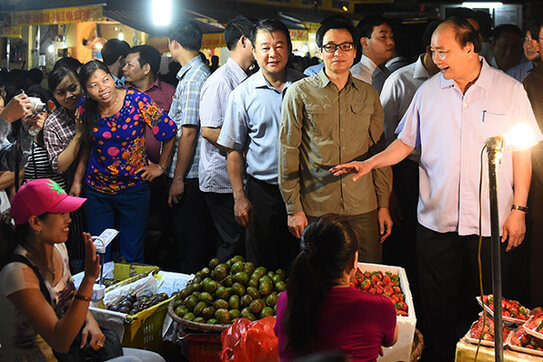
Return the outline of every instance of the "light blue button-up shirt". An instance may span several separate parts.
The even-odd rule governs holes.
[[[286,82],[281,92],[275,88],[266,80],[261,70],[247,79],[231,92],[222,129],[217,143],[227,148],[246,151],[246,171],[248,175],[265,182],[272,184],[278,184],[278,153],[279,127],[281,119],[281,108],[283,96],[287,88],[294,82],[304,77],[302,73],[287,68]]]
[[[493,68],[482,58],[482,67],[479,77],[463,95],[454,81],[444,79],[440,72],[419,87],[409,108],[397,128],[398,138],[407,145],[414,147],[421,146],[418,216],[418,221],[425,227],[438,232],[456,232],[460,235],[478,235],[480,154],[487,138],[503,134],[510,130],[516,123],[525,122],[533,129],[537,143],[543,138],[537,124],[526,93],[521,84],[501,71]],[[501,163],[498,169],[498,190],[500,230],[503,230],[503,224],[509,215],[513,201],[513,160],[511,147],[505,147]],[[490,224],[487,159],[485,151],[483,163],[482,226],[482,236],[490,236]]]
[[[190,125],[200,127],[199,111],[200,107],[200,99],[201,89],[210,72],[208,67],[204,64],[200,56],[196,56],[180,69],[177,75],[179,82],[176,89],[168,115],[176,124],[178,129],[174,155],[171,164],[169,175],[172,179],[174,176],[178,154],[178,145],[179,139],[182,133],[182,125]],[[200,133],[198,129],[198,133],[194,155],[186,171],[186,179],[198,178],[198,168],[200,152]]]
[[[223,123],[229,96],[233,89],[246,79],[247,75],[241,66],[232,58],[228,58],[227,62],[216,70],[206,81],[202,88],[200,106],[200,119],[202,127],[217,128],[221,128]],[[205,192],[226,193],[231,193],[232,189],[227,170],[226,153],[215,146],[210,142],[202,138],[200,151],[199,176],[199,180],[200,190]]]
[[[531,61],[528,61],[521,63],[508,69],[506,73],[516,79],[517,81],[522,82],[534,68],[534,63]]]

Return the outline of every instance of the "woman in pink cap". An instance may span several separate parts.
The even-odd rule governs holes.
[[[52,350],[60,360],[63,354],[74,349],[73,342],[81,331],[81,348],[89,348],[97,352],[104,346],[105,337],[88,308],[93,290],[93,285],[100,272],[99,258],[89,233],[84,233],[85,251],[85,275],[77,291],[70,274],[67,250],[64,244],[68,237],[70,218],[70,213],[78,209],[87,199],[69,196],[58,184],[49,179],[37,179],[25,183],[13,197],[10,214],[15,223],[15,232],[11,236],[18,244],[10,258],[0,272],[0,357],[0,361],[39,361],[54,360]],[[161,357],[152,352],[135,350],[128,351],[119,349],[118,354],[132,355],[127,360],[164,361]]]
[[[64,243],[67,239],[71,220],[69,214],[77,209],[85,202],[84,198],[68,196],[57,183],[48,179],[37,179],[24,184],[13,198],[10,213],[16,224],[14,238],[18,244],[14,251],[12,260],[26,259],[30,264],[19,261],[6,264],[0,273],[0,323],[4,327],[0,329],[0,360],[6,361],[25,360],[45,360],[45,356],[52,354],[48,347],[59,352],[66,352],[84,324],[86,334],[92,347],[98,349],[104,342],[104,337],[88,309],[94,282],[100,272],[99,259],[89,234],[85,234],[85,275],[79,289],[75,289],[69,269],[67,252]],[[41,290],[39,276],[42,278],[46,288],[45,292]],[[32,267],[40,273],[38,277]],[[38,339],[37,335],[41,336],[43,340]]]

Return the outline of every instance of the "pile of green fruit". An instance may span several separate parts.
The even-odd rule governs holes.
[[[160,293],[152,295],[148,295],[137,297],[135,293],[133,291],[127,295],[121,297],[117,303],[107,305],[106,308],[109,310],[127,314],[132,315],[151,307],[169,298],[166,293]]]
[[[276,304],[279,294],[286,289],[285,274],[283,270],[269,271],[264,267],[257,267],[251,262],[245,262],[243,256],[236,256],[224,263],[220,263],[218,259],[212,259],[208,266],[197,272],[194,279],[181,291],[175,296],[173,307],[176,315],[186,320],[198,323],[215,324],[229,324],[241,317],[246,318],[252,321],[276,314]]]

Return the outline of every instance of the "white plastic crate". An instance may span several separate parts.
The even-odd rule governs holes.
[[[397,316],[398,334],[398,339],[394,346],[384,348],[384,356],[378,358],[378,362],[409,361],[410,359],[416,323],[416,315],[413,300],[405,270],[401,267],[367,263],[358,263],[358,267],[361,272],[368,272],[380,271],[384,273],[387,271],[399,275],[401,288],[405,296],[405,301],[408,306],[408,316]]]

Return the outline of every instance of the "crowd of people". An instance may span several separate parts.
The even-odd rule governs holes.
[[[479,154],[486,138],[507,132],[516,122],[527,122],[534,132],[533,149],[505,149],[499,172],[500,229],[503,243],[502,263],[505,295],[533,306],[543,304],[538,256],[543,252],[538,237],[543,176],[540,126],[543,122],[540,70],[543,22],[535,20],[523,31],[514,25],[498,25],[491,34],[488,16],[462,7],[446,20],[429,23],[418,48],[398,42],[408,42],[395,22],[379,16],[367,16],[356,25],[340,15],[324,19],[315,36],[321,63],[312,64],[293,57],[289,30],[280,20],[236,16],[225,26],[224,39],[231,54],[220,68],[214,58],[210,69],[200,51],[203,36],[196,22],[184,21],[171,28],[168,47],[174,61],[181,66],[174,79],[159,74],[161,54],[150,45],[131,46],[114,38],[103,45],[102,59],[82,64],[74,58],[61,58],[47,77],[49,90],[41,86],[40,70],[25,72],[0,72],[0,137],[2,141],[0,187],[7,190],[0,204],[2,211],[9,208],[9,188],[18,186],[18,180],[53,179],[64,192],[88,199],[82,209],[72,208],[67,245],[72,271],[90,264],[84,253],[88,233],[98,235],[107,227],[120,230],[119,238],[107,249],[106,260],[147,263],[186,273],[197,272],[214,256],[223,261],[240,253],[257,265],[292,270],[287,295],[280,298],[278,333],[285,360],[321,345],[331,347],[324,325],[338,325],[332,318],[318,327],[309,316],[341,299],[389,311],[385,301],[363,300],[342,290],[357,261],[405,266],[413,290],[428,360],[452,360],[459,330],[464,334],[476,314],[477,270]],[[360,334],[377,343],[371,346],[345,342],[346,350],[358,357],[363,349],[375,359],[381,345],[393,344],[395,323],[382,322]],[[488,203],[482,203],[483,285],[490,291],[489,236],[490,232]],[[321,273],[327,257],[332,259],[330,274],[307,295],[298,290],[315,278],[306,269]],[[340,243],[330,246],[317,235],[331,228],[344,230],[330,234]],[[511,278],[518,265],[530,277],[519,283]],[[45,106],[33,112],[29,96],[38,98]],[[300,311],[297,306],[312,304],[307,298],[318,298],[313,310]],[[488,186],[483,186],[483,200],[488,199]],[[21,118],[21,128],[10,125]],[[37,134],[29,131],[33,127],[42,128]]]

